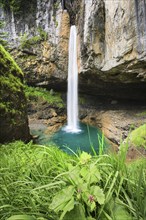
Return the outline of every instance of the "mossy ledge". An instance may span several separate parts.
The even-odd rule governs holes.
[[[0,120],[1,124],[0,131],[0,142],[7,142],[13,140],[20,139],[25,141],[30,139],[28,124],[26,106],[26,99],[24,93],[23,78],[23,74],[21,70],[16,63],[12,58],[8,52],[4,49],[2,45],[0,45]]]

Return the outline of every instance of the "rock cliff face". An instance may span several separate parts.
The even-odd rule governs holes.
[[[0,44],[0,143],[16,140],[20,139],[26,141],[30,139],[27,116],[26,105],[26,100],[24,95],[23,86],[23,75],[21,70],[10,56]]]
[[[8,41],[15,43],[16,49],[12,53],[22,68],[25,73],[25,77],[28,83],[32,85],[40,85],[60,90],[61,89],[66,89],[68,56],[68,43],[70,24],[76,24],[78,32],[78,55],[79,77],[79,90],[84,93],[112,98],[123,99],[146,100],[146,5],[145,0],[134,0],[128,1],[122,0],[118,1],[110,0],[65,0],[61,1],[57,0],[47,0],[43,1],[37,0],[37,4],[33,2],[33,9],[31,14],[25,13],[23,16],[1,9],[1,20],[6,20],[6,25],[2,30],[9,33]],[[26,47],[28,42],[30,47]]]
[[[96,1],[85,0],[82,6],[82,15],[85,19],[79,23],[80,37],[81,47],[80,45],[81,57],[80,72],[81,84],[89,90],[88,83],[90,86],[92,80],[92,89],[102,95],[101,89],[102,87],[103,93],[115,96],[140,99],[140,93],[136,92],[141,90],[141,95],[145,90],[146,84],[143,82],[146,82],[146,8],[145,1],[129,1],[127,2],[123,0],[119,1],[100,0]]]
[[[31,13],[26,11],[23,15],[18,15],[11,11],[12,10],[1,9],[1,21],[5,21],[5,25],[1,31],[2,32],[8,33],[7,39],[9,44],[12,48],[12,54],[21,67],[25,74],[25,78],[29,84],[34,85],[46,85],[51,88],[55,86],[55,87],[60,88],[64,87],[66,83],[68,59],[68,46],[70,23],[69,16],[66,10],[63,12],[62,7],[60,0],[48,0],[42,1],[38,0],[34,2],[29,6],[32,8]]]

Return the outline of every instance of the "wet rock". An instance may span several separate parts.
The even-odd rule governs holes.
[[[98,99],[99,98],[89,96],[89,97],[85,96],[85,104],[81,105],[80,106],[80,111],[79,115],[85,115],[85,117],[81,119],[81,121],[94,126],[100,128],[106,137],[113,143],[114,143],[119,146],[125,138],[127,138],[130,132],[137,127],[141,125],[146,123],[146,114],[144,114],[146,107],[146,106],[143,102],[143,105],[139,105],[138,103],[133,103],[129,101],[128,103],[119,101],[116,105],[111,104],[111,101]],[[88,105],[90,105],[90,108],[87,108]],[[100,105],[97,104],[100,103]]]
[[[38,119],[47,119],[55,117],[57,117],[57,114],[55,110],[51,108],[48,108],[44,110],[48,110],[46,111],[43,110],[38,113],[37,116]]]

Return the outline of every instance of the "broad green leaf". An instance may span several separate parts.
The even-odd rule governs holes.
[[[68,174],[67,178],[73,185],[77,185],[82,181],[83,182],[79,175],[80,173],[80,168],[78,167],[73,167],[73,170],[72,168]]]
[[[85,181],[90,184],[95,183],[97,183],[101,178],[99,171],[96,166],[95,164],[91,164],[91,165],[87,167],[87,166],[82,168],[80,172],[80,173],[84,180]]]
[[[89,174],[89,169],[88,171],[87,167],[83,167],[80,172],[81,176],[84,177],[85,180]]]
[[[79,201],[82,197],[83,193],[88,191],[88,184],[86,183],[82,183],[84,184],[79,184],[77,187],[77,198]]]
[[[91,155],[85,152],[81,152],[83,153],[80,155],[80,162],[81,164],[85,164],[89,162],[91,158]]]
[[[83,184],[79,184],[77,187],[77,189],[80,191],[78,192],[83,192],[88,191],[88,184],[86,183],[81,183]]]
[[[70,212],[67,212],[63,219],[64,220],[86,220],[84,207],[80,204],[78,204],[74,206],[74,210],[73,208]]]
[[[96,203],[94,201],[90,203],[90,211],[92,212],[96,207]]]
[[[70,186],[68,187],[67,187],[60,191],[54,198],[52,202],[49,207],[51,209],[52,209],[57,212],[61,210],[64,210],[64,208],[70,200],[71,200],[75,190],[74,187],[75,186]]]
[[[12,216],[6,220],[36,220],[36,218],[31,216],[25,215],[16,215]]]
[[[90,175],[95,177],[96,178],[96,182],[100,180],[101,178],[100,172],[99,171],[96,165],[97,164],[91,164],[90,167]]]
[[[101,177],[99,171],[96,166],[95,164],[91,164],[89,168],[88,174],[89,172],[87,181],[91,183],[89,184],[96,183],[101,179]]]
[[[63,212],[60,217],[60,220],[62,220],[66,213],[70,211],[74,208],[74,198],[72,198],[66,205],[63,210]]]
[[[82,193],[82,198],[84,202],[88,205],[90,204],[88,204],[89,200],[90,194],[88,191],[86,191]]]
[[[91,193],[95,198],[95,199],[100,205],[104,204],[105,198],[105,196],[102,189],[98,186],[91,186]]]

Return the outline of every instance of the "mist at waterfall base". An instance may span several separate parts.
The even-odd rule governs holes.
[[[65,131],[64,127],[62,128],[52,136],[51,141],[56,144],[59,148],[66,152],[70,154],[72,154],[72,151],[76,153],[82,151],[89,152],[87,153],[93,154],[94,152],[95,151],[98,155],[99,150],[99,146],[102,141],[102,137],[103,139],[101,132],[96,128],[82,123],[79,124],[80,132],[73,132],[75,133],[67,132]],[[104,149],[106,144],[104,140],[104,145],[103,147]]]
[[[73,152],[78,153],[76,152],[84,151],[89,153],[93,155],[95,153],[93,152],[95,149],[95,151],[98,155],[99,150],[99,146],[103,140],[103,138],[102,134],[100,130],[94,127],[83,123],[79,123],[79,126],[80,132],[76,132],[72,133],[70,132],[66,132],[65,129],[66,125],[61,128],[50,137],[51,136],[47,134],[47,127],[42,129],[42,128],[37,130],[33,130],[30,132],[34,135],[38,135],[38,139],[36,139],[36,143],[39,144],[47,146],[54,145],[54,144],[60,149],[64,151],[69,154],[72,154]],[[104,140],[103,147],[105,149],[107,148],[108,144],[106,140]]]

